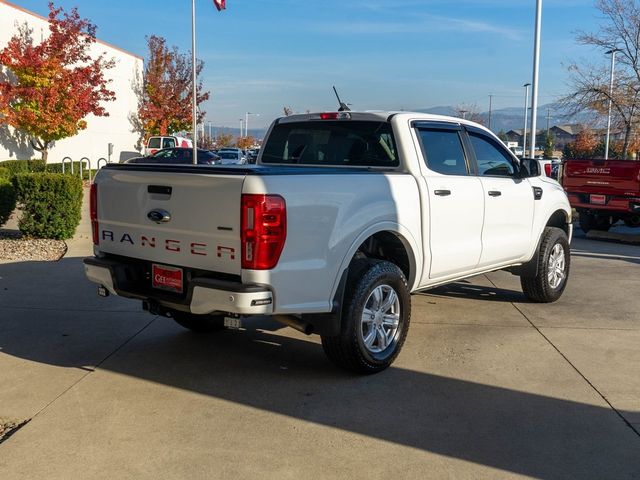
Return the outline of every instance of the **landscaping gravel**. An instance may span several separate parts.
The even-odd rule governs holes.
[[[67,250],[67,246],[65,242],[61,240],[37,239],[24,236],[18,229],[18,220],[20,217],[20,212],[18,208],[12,214],[7,222],[0,230],[0,261],[58,261],[64,256]]]
[[[25,238],[19,231],[11,230],[4,230],[0,229],[0,261],[56,261],[63,257],[67,250],[66,242],[59,240]]]

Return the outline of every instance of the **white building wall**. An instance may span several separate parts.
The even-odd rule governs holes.
[[[142,58],[100,41],[92,46],[92,55],[97,56],[105,52],[106,59],[115,59],[115,67],[105,72],[105,77],[111,81],[107,87],[116,93],[116,101],[102,103],[108,113],[109,117],[96,117],[92,115],[86,116],[87,128],[77,135],[56,142],[49,152],[48,163],[57,163],[67,156],[78,162],[83,156],[89,158],[95,169],[98,158],[108,158],[108,143],[114,144],[111,162],[117,162],[121,159],[139,155],[136,147],[139,137],[130,120],[130,116],[137,112],[138,100],[133,86],[136,79],[142,79],[143,67]],[[33,31],[34,41],[38,42],[42,38],[48,36],[48,20],[5,0],[0,0],[0,48],[4,48],[12,36],[16,33],[19,26],[26,22]],[[34,151],[27,142],[18,140],[12,129],[0,126],[0,161],[10,159],[40,158],[40,152]]]

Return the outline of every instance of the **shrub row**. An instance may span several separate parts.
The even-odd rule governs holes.
[[[54,173],[24,173],[16,175],[13,179],[16,197],[22,205],[23,213],[18,226],[23,234],[35,237],[57,239],[67,239],[72,237],[80,221],[83,191],[81,179],[77,176],[65,175]]]
[[[11,177],[12,176],[8,168],[0,167],[0,179],[9,180]]]
[[[6,222],[16,206],[16,198],[15,189],[12,183],[8,180],[0,177],[0,226]]]
[[[7,169],[10,177],[23,173],[38,173],[42,172],[57,173],[63,173],[63,164],[61,163],[45,164],[44,160],[39,160],[8,160],[0,162],[0,169]],[[72,161],[74,174],[79,175],[80,167],[81,162],[77,161],[73,162]],[[64,164],[64,173],[71,174],[71,163],[68,162]],[[83,162],[83,177],[88,178],[87,163]],[[0,179],[2,174],[0,172]]]
[[[0,167],[5,168],[9,170],[11,176],[23,173],[31,173],[44,172],[46,168],[46,163],[42,160],[9,160],[0,162]]]

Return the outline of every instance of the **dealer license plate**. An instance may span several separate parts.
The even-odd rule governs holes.
[[[590,197],[590,203],[593,204],[604,205],[606,202],[606,197],[605,195],[597,194],[591,194]]]
[[[156,264],[152,264],[152,286],[155,288],[161,289],[173,292],[182,293],[183,289],[183,270],[180,268]]]

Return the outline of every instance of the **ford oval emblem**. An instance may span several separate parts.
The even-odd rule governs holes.
[[[171,216],[169,212],[165,210],[159,209],[154,209],[147,214],[148,219],[156,223],[166,223],[171,220]]]

